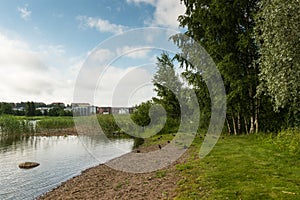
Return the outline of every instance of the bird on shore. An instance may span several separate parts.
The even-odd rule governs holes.
[[[163,148],[161,146],[161,145],[158,145],[159,149]]]

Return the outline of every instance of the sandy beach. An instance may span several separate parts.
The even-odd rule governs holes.
[[[179,172],[176,169],[176,164],[184,162],[186,159],[187,152],[182,156],[177,161],[166,168],[161,170],[149,173],[143,173],[137,174],[118,171],[111,168],[104,164],[88,169],[82,172],[81,175],[75,177],[63,183],[58,187],[40,197],[39,199],[81,199],[135,199],[139,200],[152,199],[173,199],[176,195],[176,190],[177,182],[180,178]],[[158,145],[153,145],[139,149],[141,154],[142,153],[158,150]],[[131,153],[137,153],[135,151]]]

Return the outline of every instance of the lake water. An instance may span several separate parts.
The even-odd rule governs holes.
[[[134,143],[132,139],[116,139],[108,141],[100,137],[78,136],[68,136],[66,137],[60,136],[58,137],[44,137],[10,138],[0,138],[0,199],[33,199],[56,187],[63,182],[75,176],[80,174],[81,171],[104,162],[131,151]],[[18,168],[18,164],[27,161],[31,161],[41,163],[37,168],[26,170]],[[90,152],[97,152],[97,160]]]

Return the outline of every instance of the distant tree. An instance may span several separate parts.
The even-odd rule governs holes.
[[[148,102],[144,102],[137,106],[135,110],[131,115],[132,120],[138,125],[141,126],[145,126],[149,125],[151,118],[150,120],[149,111],[150,109],[153,104],[153,102],[151,101],[146,101]]]
[[[24,116],[25,115],[25,111],[23,110],[15,110],[14,113],[14,115],[19,116]]]
[[[4,102],[3,102],[1,103],[0,104],[0,114],[13,114],[13,108],[12,104]]]
[[[69,110],[65,110],[64,112],[64,116],[73,116],[73,112]]]
[[[259,57],[260,72],[259,76],[261,83],[259,86],[259,91],[271,96],[275,111],[278,111],[283,108],[289,108],[289,122],[291,126],[298,125],[300,124],[300,4],[299,0],[262,0],[260,5],[261,9],[256,18],[256,22],[257,24],[255,37],[257,42],[260,47],[260,59]]]
[[[43,114],[41,110],[36,110],[35,112],[35,116],[42,116]]]
[[[61,109],[58,111],[58,115],[61,116],[65,116],[66,113],[65,113],[64,109]]]
[[[27,102],[26,104],[25,111],[25,115],[28,116],[35,116],[36,112],[36,108],[34,102]]]
[[[56,107],[52,108],[51,108],[48,113],[49,116],[59,116],[59,114],[60,108]]]

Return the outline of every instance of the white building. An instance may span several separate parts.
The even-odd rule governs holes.
[[[72,103],[71,106],[72,106],[73,114],[76,116],[87,116],[91,115],[96,114],[97,110],[97,107],[89,104],[90,103]]]

